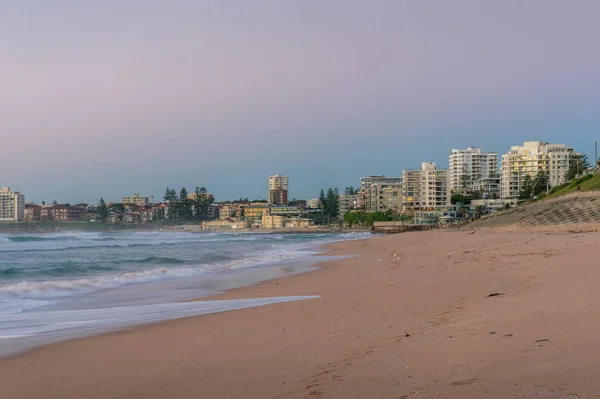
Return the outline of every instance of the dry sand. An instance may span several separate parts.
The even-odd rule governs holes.
[[[322,270],[236,290],[220,298],[237,298],[291,295],[322,295],[320,299],[282,304],[178,320],[49,346],[0,362],[0,399],[27,398],[381,398],[600,398],[600,332],[600,265],[597,259],[600,233],[553,233],[435,231],[395,235],[332,245],[332,254],[355,254],[360,256],[324,264]],[[401,260],[392,262],[394,252]]]

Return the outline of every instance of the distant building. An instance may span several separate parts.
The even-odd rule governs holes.
[[[306,202],[306,208],[313,209],[321,208],[320,207],[320,199],[316,198],[312,198],[314,199],[308,199]]]
[[[232,219],[236,217],[237,209],[237,207],[233,205],[219,205],[220,209],[219,210],[219,219],[224,220]]]
[[[49,208],[41,208],[40,213],[40,220],[48,221],[65,222],[70,222],[79,221],[84,219],[84,215],[87,214],[87,208],[86,208],[64,204],[57,204]]]
[[[14,192],[8,187],[0,187],[0,222],[16,222],[24,220],[25,200],[24,195],[18,192]]]
[[[269,203],[275,205],[286,205],[288,202],[289,180],[287,176],[279,174],[269,177]]]
[[[463,150],[453,149],[449,157],[450,187],[452,191],[461,190],[474,191],[474,185],[482,179],[493,177],[498,177],[498,154],[490,152],[483,152],[481,148],[470,147]]]
[[[365,212],[384,212],[388,210],[391,210],[397,213],[401,212],[402,208],[402,183],[375,183],[363,191],[365,200],[364,205]]]
[[[436,168],[436,164],[432,162],[424,162],[421,170],[404,170],[402,174],[403,185],[402,192],[403,210],[408,213],[413,214],[417,211],[433,211],[441,208],[445,208],[451,205],[451,197],[448,170],[441,170]]]
[[[488,214],[492,213],[508,208],[512,208],[516,207],[517,203],[517,199],[482,199],[478,200],[471,200],[471,207],[481,208],[481,214]]]
[[[523,146],[513,146],[510,151],[502,156],[501,169],[501,198],[518,198],[524,181],[528,175],[530,179],[535,180],[540,173],[549,175],[549,187],[557,186],[565,182],[565,176],[568,170],[570,159],[574,153],[574,149],[563,144],[552,144],[545,142],[533,141],[531,142],[525,142]]]
[[[381,175],[371,175],[366,177],[361,177],[361,187],[357,196],[354,208],[368,212],[385,211],[390,209],[396,212],[400,212],[402,203],[402,177],[389,177]]]
[[[500,177],[489,177],[487,178],[482,178],[472,184],[473,191],[481,194],[482,198],[487,199],[495,199],[500,198]]]
[[[340,220],[344,220],[344,215],[357,206],[358,195],[340,194],[338,197],[338,216]]]
[[[260,204],[254,205],[250,204],[243,207],[243,216],[244,220],[250,221],[254,221],[262,218],[263,212],[264,210],[268,208],[268,204]]]
[[[26,205],[24,211],[24,215],[23,220],[26,221],[39,221],[41,217],[41,207],[37,205]]]
[[[125,204],[130,204],[139,206],[148,205],[152,203],[153,203],[153,196],[146,197],[142,197],[137,193],[133,193],[135,194],[131,197],[123,197],[122,199],[122,203]]]
[[[239,221],[217,220],[219,221],[202,222],[202,229],[207,230],[224,230],[239,229],[243,229],[247,228],[247,223]]]

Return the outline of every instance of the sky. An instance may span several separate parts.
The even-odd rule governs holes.
[[[172,188],[204,186],[219,200],[268,197],[268,176],[279,173],[290,176],[290,198],[315,198],[321,188],[359,186],[361,176],[372,174],[400,175],[403,169],[419,168],[422,161],[433,161],[445,169],[451,149],[474,146],[500,153],[531,139],[567,144],[593,158],[595,140],[600,140],[600,23],[600,2],[593,0],[413,1],[395,0],[227,0],[138,0],[70,1],[22,0],[3,4],[0,21],[0,183],[24,193],[27,201],[96,202],[102,197],[111,202],[136,192],[161,198],[167,186]]]

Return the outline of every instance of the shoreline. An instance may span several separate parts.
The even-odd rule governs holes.
[[[173,320],[51,345],[0,361],[0,382],[10,398],[60,397],[65,398],[171,398],[223,397],[268,398],[409,398],[413,396],[437,398],[520,397],[593,397],[600,387],[593,376],[597,359],[588,349],[594,342],[600,319],[594,307],[600,297],[593,256],[600,233],[485,232],[474,234],[470,231],[434,231],[381,236],[327,245],[326,256],[349,255],[353,257],[319,263],[317,271],[264,282],[200,300],[307,295],[317,295],[321,298]],[[50,367],[59,360],[61,367]]]
[[[0,359],[5,359],[21,355],[45,346],[73,340],[95,337],[104,334],[133,329],[180,318],[195,317],[221,311],[235,310],[249,300],[253,300],[261,298],[238,298],[227,307],[199,306],[188,309],[181,316],[171,317],[166,312],[166,307],[176,312],[180,304],[216,301],[225,301],[229,299],[218,297],[227,295],[232,291],[274,280],[317,271],[319,263],[337,259],[329,254],[328,246],[332,244],[327,242],[315,242],[315,246],[306,254],[296,258],[281,260],[276,263],[209,272],[185,279],[169,279],[161,281],[140,283],[130,286],[115,287],[110,289],[110,295],[123,295],[129,289],[139,290],[138,294],[149,291],[149,287],[170,296],[171,300],[145,304],[134,305],[111,303],[97,309],[105,309],[104,313],[95,312],[96,306],[71,307],[65,304],[50,309],[42,308],[31,313],[31,317],[38,318],[40,326],[45,326],[44,333],[34,332],[27,336],[11,338],[10,323],[7,331],[8,335],[3,338],[0,330]],[[140,310],[148,315],[137,322],[122,321],[116,324],[110,321],[111,314],[118,315],[127,307],[132,316],[140,317]],[[80,313],[72,322],[74,326],[82,324],[82,320],[90,320],[91,325],[72,328],[61,328],[59,321],[67,316],[67,312],[73,310]],[[12,319],[9,313],[4,320],[27,330],[36,326],[34,322],[21,321],[18,316]],[[102,295],[100,290],[79,298],[85,300]],[[283,295],[277,302],[288,302],[287,296]],[[256,306],[262,306],[259,301],[254,301]],[[273,302],[268,297],[263,302]],[[93,313],[98,313],[97,318],[93,317]],[[202,292],[208,290],[214,292]]]

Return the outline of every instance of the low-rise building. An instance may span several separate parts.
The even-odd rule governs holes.
[[[57,204],[53,206],[48,208],[41,208],[40,213],[40,220],[62,222],[72,222],[76,221],[85,220],[84,216],[88,210],[85,208],[79,207],[66,204]]]
[[[41,207],[36,205],[26,205],[24,211],[23,221],[39,221],[41,217]]]
[[[505,209],[509,208],[513,208],[517,206],[518,200],[516,199],[481,199],[477,200],[471,200],[471,207],[479,208],[482,214],[488,214],[496,212]]]
[[[236,212],[237,210],[235,206],[231,205],[219,205],[219,219],[223,220],[228,219],[232,219],[236,217]]]
[[[139,193],[133,193],[135,194],[131,197],[123,197],[122,199],[122,203],[125,204],[129,204],[141,206],[151,204],[153,201],[153,196],[143,197],[138,194]]]
[[[202,229],[207,230],[230,230],[243,229],[247,228],[247,223],[242,221],[222,220],[218,220],[216,221],[202,222]]]

